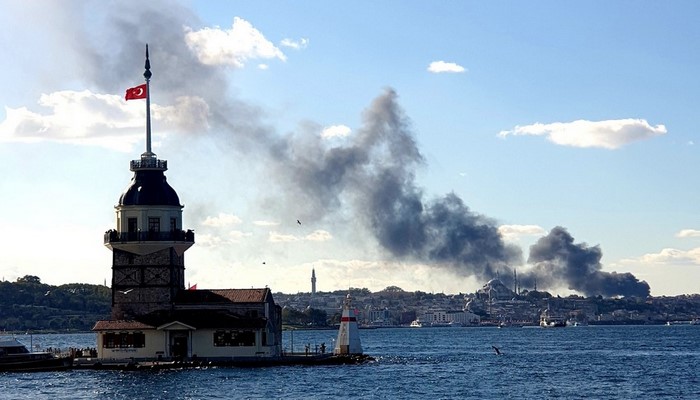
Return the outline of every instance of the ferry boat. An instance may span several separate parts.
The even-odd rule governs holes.
[[[73,363],[73,358],[65,356],[57,356],[49,352],[31,352],[20,342],[13,338],[8,339],[0,338],[0,371],[16,371],[20,372],[65,370],[71,368]]]
[[[554,314],[548,307],[540,316],[540,326],[544,328],[561,327],[566,327],[566,320],[563,316]]]

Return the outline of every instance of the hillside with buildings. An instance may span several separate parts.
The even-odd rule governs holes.
[[[565,317],[572,323],[585,324],[659,324],[694,321],[700,316],[700,294],[668,297],[622,298],[583,297],[579,296],[557,297],[541,291],[523,291],[517,294],[495,278],[473,293],[445,294],[419,291],[409,292],[393,285],[377,292],[353,288],[349,290],[354,299],[355,311],[361,326],[368,327],[408,326],[417,319],[424,325],[495,326],[503,323],[510,324],[536,325],[542,312],[547,308]],[[110,314],[111,290],[105,285],[73,284],[55,286],[42,283],[38,276],[25,276],[14,282],[0,281],[0,331],[89,331],[96,322]],[[310,328],[332,326],[339,322],[343,301],[348,293],[348,289],[329,292],[302,292],[294,294],[273,293],[274,300],[282,309],[282,321],[285,325]]]
[[[614,298],[571,296],[565,297],[553,296],[547,292],[534,290],[516,293],[497,279],[492,279],[476,292],[455,294],[429,293],[420,291],[408,292],[394,286],[373,293],[366,289],[350,289],[359,323],[366,327],[407,326],[418,319],[424,326],[496,326],[505,324],[538,325],[541,314],[547,309],[565,318],[571,324],[660,324],[698,320],[700,316],[700,295],[684,295],[669,297],[636,297]],[[335,291],[290,294],[274,293],[276,303],[283,307],[283,314],[301,313],[316,309],[326,313],[329,324],[336,323],[343,300],[348,291]]]

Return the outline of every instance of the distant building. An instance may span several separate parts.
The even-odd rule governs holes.
[[[477,325],[480,323],[480,317],[473,313],[466,311],[447,310],[439,309],[432,309],[421,314],[417,319],[425,326],[460,325],[458,326]]]
[[[377,326],[391,326],[391,315],[389,311],[386,307],[382,308],[375,308],[369,305],[366,311],[367,319],[366,323],[370,325]]]
[[[281,308],[276,305],[269,288],[251,289],[200,290],[185,287],[185,269],[184,254],[194,243],[194,231],[183,229],[182,212],[183,206],[176,192],[166,181],[167,161],[158,159],[151,150],[150,131],[150,65],[146,52],[146,89],[147,121],[146,150],[138,160],[131,161],[130,168],[134,175],[116,206],[116,228],[105,232],[104,243],[112,252],[112,311],[110,320],[98,321],[93,329],[97,334],[98,358],[118,360],[131,359],[187,359],[196,357],[215,360],[230,360],[236,357],[273,357],[281,355]]]

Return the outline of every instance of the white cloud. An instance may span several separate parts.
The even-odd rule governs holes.
[[[351,128],[344,125],[333,125],[324,128],[321,133],[321,137],[326,138],[340,137],[344,137],[348,136],[351,132]]]
[[[278,226],[279,224],[280,223],[269,221],[260,220],[256,221],[253,221],[253,224],[257,226]]]
[[[281,47],[282,46],[287,47],[298,50],[306,48],[308,46],[309,40],[305,38],[301,38],[300,40],[296,41],[292,39],[286,38],[280,42]]]
[[[332,235],[328,232],[324,230],[317,230],[307,235],[302,237],[289,234],[282,234],[275,231],[269,232],[268,237],[268,241],[273,242],[286,242],[309,241],[314,241],[319,242],[332,240]]]
[[[115,95],[96,94],[87,90],[83,91],[61,91],[41,95],[38,104],[43,107],[48,108],[50,112],[40,113],[31,111],[24,106],[16,109],[5,107],[6,118],[0,124],[0,140],[23,142],[54,141],[74,144],[95,145],[123,151],[130,151],[134,144],[143,140],[143,123],[145,115],[145,107],[142,101],[125,102],[121,96]]]
[[[237,243],[241,242],[242,239],[247,237],[251,237],[253,233],[249,233],[235,230],[234,231],[230,231],[229,234],[230,242]]]
[[[205,28],[195,32],[190,27],[185,27],[185,40],[187,45],[203,64],[210,65],[228,65],[240,68],[244,67],[248,60],[265,59],[278,59],[286,62],[286,57],[281,50],[264,37],[262,33],[253,27],[251,23],[239,17],[235,17],[231,29],[223,30],[217,27],[213,28]]]
[[[516,241],[524,236],[541,236],[546,234],[546,230],[541,227],[536,225],[502,225],[497,228],[499,232],[505,241]]]
[[[537,123],[525,126],[517,126],[513,129],[508,131],[501,131],[497,136],[504,138],[510,135],[515,136],[531,135],[536,136],[545,136],[554,143],[560,145],[578,147],[596,147],[608,149],[616,149],[632,142],[666,134],[667,130],[664,125],[650,126],[646,120],[640,119],[622,119],[618,120],[593,121],[581,120],[565,123],[559,122],[547,124]]]
[[[207,248],[212,248],[220,246],[223,242],[222,238],[216,235],[209,234],[197,233],[196,239],[198,247]]]
[[[327,231],[323,230],[316,230],[310,234],[305,237],[305,240],[312,241],[327,241],[332,239],[333,238],[331,234]]]
[[[696,266],[700,266],[700,248],[696,248],[688,250],[684,250],[669,248],[665,248],[657,253],[648,253],[638,258],[630,259],[624,259],[620,261],[623,264],[640,264],[663,265],[684,265],[691,264]]]
[[[699,237],[700,237],[700,230],[688,229],[684,229],[682,230],[676,234],[676,237],[680,238]]]
[[[293,235],[289,235],[281,234],[277,232],[269,232],[268,240],[271,242],[294,242],[299,240],[299,238]]]
[[[144,140],[145,100],[125,101],[122,95],[92,93],[90,90],[76,91],[65,90],[41,95],[37,104],[45,109],[40,112],[34,112],[25,107],[15,108],[5,108],[6,117],[0,124],[0,141],[17,142],[31,142],[50,141],[81,145],[105,147],[116,151],[131,152],[135,144],[140,144]],[[177,98],[174,105],[166,106],[151,103],[152,119],[159,122],[159,133],[154,134],[154,140],[169,130],[187,131],[197,128],[208,127],[209,108],[202,98],[182,96]]]
[[[239,217],[232,214],[220,213],[216,217],[208,216],[202,223],[203,226],[219,227],[235,225],[239,224],[243,221]]]
[[[427,69],[429,72],[436,73],[461,73],[466,71],[465,68],[455,63],[448,62],[442,61],[435,61],[431,62]]]

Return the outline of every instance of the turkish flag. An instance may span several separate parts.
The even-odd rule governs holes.
[[[126,90],[125,99],[126,100],[138,99],[142,99],[147,97],[147,84],[143,84],[138,86],[137,86]]]

